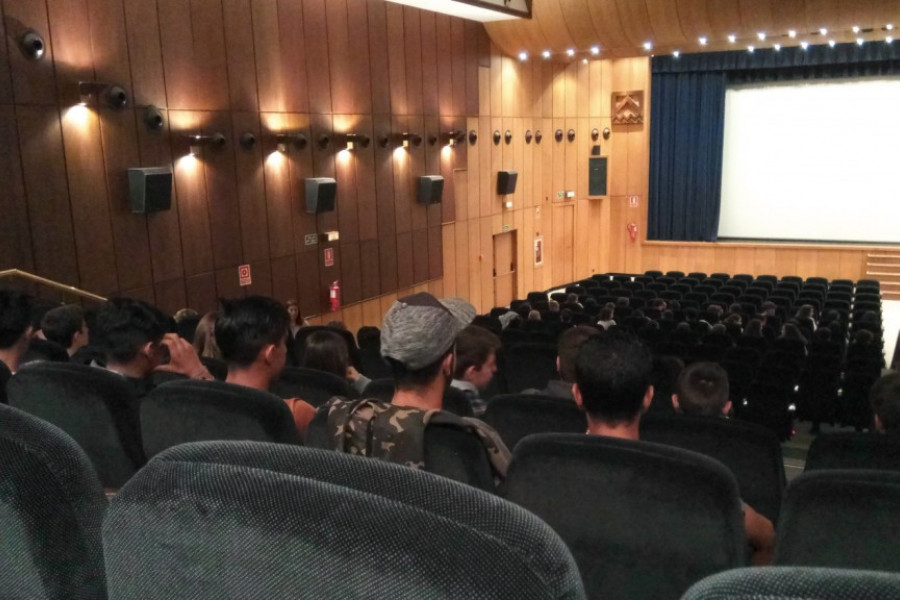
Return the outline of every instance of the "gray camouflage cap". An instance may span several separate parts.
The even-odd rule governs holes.
[[[447,298],[440,301],[430,294],[424,292],[397,299],[385,315],[381,332],[381,355],[396,360],[411,370],[418,370],[433,363],[439,359],[452,347],[457,335],[461,331],[474,319],[476,312],[473,305],[461,298]]]

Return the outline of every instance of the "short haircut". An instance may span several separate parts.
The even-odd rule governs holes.
[[[885,432],[900,433],[900,372],[890,372],[877,380],[870,390],[870,402],[874,413],[878,418]]]
[[[729,383],[727,373],[722,367],[717,364],[709,362],[698,362],[690,365],[680,374],[677,389],[679,407],[684,414],[700,416],[721,416],[724,408],[729,400]]]
[[[575,363],[575,378],[582,397],[583,408],[591,418],[611,424],[632,422],[641,412],[645,394],[651,381],[652,365],[652,355],[645,345],[635,336],[629,332],[613,330],[587,340],[581,347]]]
[[[246,367],[255,362],[261,350],[268,344],[278,345],[285,340],[289,332],[290,318],[286,308],[283,304],[271,298],[259,296],[251,296],[245,298],[220,301],[220,314],[215,326],[215,338],[224,360],[231,365]]]
[[[462,378],[466,370],[470,367],[480,368],[488,359],[491,354],[496,352],[501,346],[500,339],[493,333],[482,327],[475,325],[469,325],[458,334],[456,340],[456,364],[454,377],[458,379]]]
[[[570,383],[574,383],[575,379],[575,362],[579,351],[584,342],[591,338],[600,334],[599,330],[594,327],[586,325],[580,325],[566,330],[559,336],[558,341],[559,372],[563,381]]]
[[[5,349],[14,346],[26,331],[31,323],[32,298],[28,295],[14,290],[0,290],[0,349]]]
[[[70,304],[54,308],[45,314],[41,322],[41,329],[46,339],[64,348],[70,348],[74,335],[82,330],[85,322],[83,308],[77,305]]]
[[[303,355],[302,367],[331,373],[342,378],[346,377],[347,368],[350,364],[350,356],[346,341],[341,335],[333,331],[319,330],[306,338],[306,345]]]
[[[654,396],[651,404],[650,411],[659,414],[670,414],[675,412],[672,403],[672,395],[676,393],[678,378],[684,368],[684,362],[676,356],[664,355],[654,355],[651,382],[654,388]]]
[[[143,301],[127,298],[114,298],[102,305],[96,316],[94,328],[91,332],[91,341],[103,351],[109,362],[128,363],[136,357],[141,347],[149,342],[158,343],[166,333],[169,319],[159,310]]]
[[[370,326],[361,326],[357,332],[357,343],[359,348],[370,347],[380,348],[380,330],[378,327]]]
[[[390,357],[384,357],[391,367],[396,390],[408,390],[420,388],[427,386],[439,375],[442,363],[453,350],[452,346],[438,359],[430,364],[418,369],[413,370],[408,368],[404,364],[397,360]]]

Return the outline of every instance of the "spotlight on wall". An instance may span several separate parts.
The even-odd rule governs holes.
[[[283,153],[289,153],[293,148],[302,149],[308,144],[308,139],[304,133],[295,131],[293,132],[283,132],[276,134],[275,138],[277,151]]]
[[[164,117],[162,112],[157,106],[150,105],[145,108],[143,118],[145,124],[148,130],[161,130],[164,125]]]
[[[534,135],[535,142],[536,144],[540,144],[542,140],[542,134],[541,130],[537,130]]]
[[[340,134],[336,134],[336,140],[343,143],[346,150],[352,151],[359,147],[364,148],[368,148],[371,142],[371,138],[368,135],[350,132],[348,133]]]
[[[421,145],[423,140],[422,136],[420,134],[408,132],[404,132],[399,135],[400,145],[405,148],[409,148],[411,144],[412,145],[417,147]]]
[[[215,132],[211,134],[193,134],[187,136],[189,143],[190,154],[194,156],[201,155],[204,147],[216,148],[220,148],[224,146],[226,141],[225,135],[220,132]]]
[[[35,29],[28,29],[23,33],[19,39],[19,45],[20,49],[26,57],[32,60],[39,60],[44,56],[45,50],[45,43],[42,36]]]
[[[606,128],[605,127],[602,133],[604,139],[607,140],[610,138],[611,132],[610,128]]]
[[[533,135],[531,130],[530,129],[525,131],[524,137],[526,144],[530,144],[533,138]]]
[[[242,134],[239,141],[241,147],[246,150],[250,150],[256,145],[257,141],[257,137],[253,132],[247,131]]]
[[[596,127],[591,130],[591,138],[593,141],[597,141],[599,137],[599,131]]]
[[[499,130],[495,130],[492,135],[492,140],[493,138],[494,145],[499,145],[499,144],[501,140],[501,133]]]
[[[557,129],[554,133],[554,137],[557,142],[561,142],[563,140],[564,134],[562,129]]]
[[[470,145],[475,145],[477,142],[478,137],[477,132],[473,129],[468,132],[468,141]]]
[[[84,106],[97,105],[101,100],[109,107],[115,109],[121,109],[128,105],[128,96],[126,90],[121,86],[113,84],[91,81],[78,81],[79,103]]]
[[[576,134],[575,130],[570,128],[567,132],[567,138],[569,142],[573,142],[575,138]]]
[[[329,145],[331,140],[329,135],[325,134],[321,134],[317,139],[317,146],[322,150],[326,149]]]
[[[450,130],[440,134],[440,138],[443,140],[446,140],[446,146],[453,147],[464,142],[466,135],[464,131],[460,130]]]
[[[508,146],[511,142],[512,138],[512,132],[509,130],[505,130],[504,135],[504,141]]]

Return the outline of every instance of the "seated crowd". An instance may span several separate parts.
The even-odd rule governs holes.
[[[284,303],[260,296],[221,301],[218,310],[201,315],[189,310],[171,318],[146,302],[118,297],[88,311],[72,304],[43,310],[26,294],[0,289],[0,402],[6,402],[6,384],[34,360],[66,361],[115,373],[128,383],[133,396],[121,399],[140,432],[140,400],[170,380],[191,379],[202,381],[221,379],[235,389],[273,390],[286,368],[296,367],[325,372],[346,382],[350,393],[317,406],[301,397],[283,398],[306,445],[429,469],[428,432],[440,426],[472,437],[483,450],[496,491],[501,493],[513,452],[498,433],[479,418],[484,413],[508,331],[553,332],[546,340],[555,344],[557,377],[526,393],[573,403],[586,416],[586,435],[620,438],[639,445],[642,415],[655,410],[725,420],[734,412],[728,372],[714,361],[692,360],[686,368],[680,358],[654,356],[651,346],[663,339],[649,332],[663,330],[675,338],[711,341],[736,348],[741,338],[777,337],[802,340],[805,349],[813,340],[833,341],[846,335],[841,313],[822,313],[802,304],[788,322],[776,316],[777,305],[764,302],[749,320],[742,307],[679,309],[676,302],[654,299],[645,310],[630,307],[628,297],[600,306],[589,321],[577,316],[598,308],[592,297],[571,293],[560,303],[550,299],[542,312],[523,302],[514,309],[476,318],[474,306],[460,298],[438,299],[424,292],[398,299],[385,314],[379,334],[360,330],[358,348],[339,327],[328,327],[309,333],[295,302]],[[890,373],[873,385],[871,397],[875,431],[900,431],[900,374]],[[748,504],[743,504],[744,530],[752,564],[770,564],[776,537],[774,524]],[[370,397],[366,390],[381,373],[361,371],[362,339],[378,348],[383,368],[392,375],[393,393],[389,400]],[[446,398],[455,391],[469,403],[463,414],[450,413]],[[851,343],[875,345],[870,328],[858,328]],[[539,327],[542,318],[556,326]]]

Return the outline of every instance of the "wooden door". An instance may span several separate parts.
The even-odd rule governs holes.
[[[507,306],[515,297],[517,286],[517,273],[516,230],[493,235],[493,256],[494,306]]]
[[[552,234],[550,252],[550,259],[552,271],[552,283],[554,287],[564,285],[573,281],[574,275],[574,220],[575,208],[573,204],[552,207]]]

